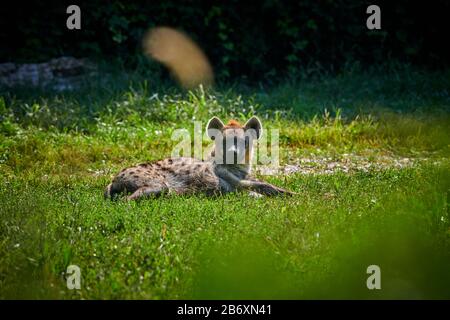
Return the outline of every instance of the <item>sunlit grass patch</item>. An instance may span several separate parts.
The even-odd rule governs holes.
[[[449,256],[449,217],[446,203],[449,185],[448,166],[441,169],[426,166],[421,168],[350,174],[341,173],[314,176],[294,175],[286,179],[272,177],[270,181],[297,191],[299,195],[291,199],[253,199],[243,193],[216,198],[196,197],[172,197],[137,203],[103,201],[101,193],[106,179],[83,178],[43,181],[23,179],[2,181],[3,188],[0,194],[2,221],[2,297],[111,298],[232,298],[287,298],[336,297],[359,298],[447,297]],[[367,263],[381,265],[385,291],[372,292],[365,289]],[[81,267],[83,278],[83,289],[74,293],[66,288],[63,273],[70,263]],[[422,261],[419,257],[428,257],[436,262],[408,266],[410,261]],[[397,286],[395,280],[401,278],[402,284]],[[434,286],[423,280],[427,278]]]

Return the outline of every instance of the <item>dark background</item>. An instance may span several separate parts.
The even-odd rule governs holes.
[[[126,67],[134,68],[142,60],[141,39],[144,32],[150,27],[164,25],[175,27],[185,31],[197,41],[211,60],[217,75],[223,78],[246,77],[252,79],[290,74],[302,69],[321,69],[333,72],[355,62],[365,66],[395,61],[432,69],[447,67],[450,61],[449,30],[450,1],[441,0],[414,2],[404,0],[390,1],[374,1],[328,0],[282,1],[268,0],[249,2],[235,0],[223,1],[91,1],[87,2],[50,0],[2,3],[0,18],[0,39],[1,43],[0,62],[38,62],[65,55],[105,60],[112,59],[122,61]],[[72,3],[81,7],[81,30],[67,30],[66,25],[66,7]],[[381,7],[381,30],[367,30],[366,25],[366,9],[372,3]]]

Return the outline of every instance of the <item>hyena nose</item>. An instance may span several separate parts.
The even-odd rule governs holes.
[[[228,149],[225,155],[226,160],[225,160],[227,164],[233,164],[237,163],[238,154],[238,150],[236,148],[232,147],[233,148]]]
[[[234,146],[232,146],[228,149],[228,153],[233,154],[237,154],[238,150],[237,150],[236,146],[232,145]]]

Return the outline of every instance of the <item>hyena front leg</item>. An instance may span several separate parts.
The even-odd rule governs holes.
[[[128,195],[127,200],[137,200],[152,197],[157,197],[162,195],[163,194],[168,192],[170,190],[166,187],[160,186],[151,186],[153,187],[145,186],[147,187],[142,187],[137,190],[129,196]]]
[[[231,173],[230,173],[225,170],[221,173],[226,180],[228,182],[237,188],[252,191],[260,194],[272,196],[275,195],[295,195],[296,193],[280,188],[271,184],[254,179],[247,179],[241,180]]]
[[[242,180],[241,179],[240,184],[243,188],[256,192],[256,193],[270,196],[279,195],[294,195],[295,193],[284,189],[273,185],[269,183],[261,181],[254,179],[256,180]]]

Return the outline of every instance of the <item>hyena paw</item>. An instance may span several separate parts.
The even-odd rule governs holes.
[[[249,191],[248,195],[253,198],[261,198],[264,196],[261,194],[253,191]]]

